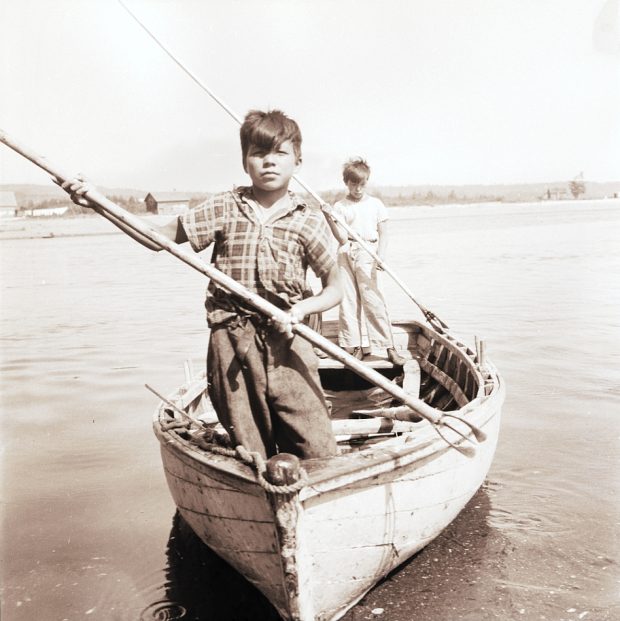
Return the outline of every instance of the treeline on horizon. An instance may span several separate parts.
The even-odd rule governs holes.
[[[381,199],[388,207],[434,205],[457,203],[500,202],[504,200],[501,196],[487,195],[482,195],[470,197],[458,196],[454,191],[446,195],[436,194],[431,191],[424,194],[413,193],[408,195],[401,194],[396,196],[384,195],[379,189],[371,194]],[[64,198],[51,198],[38,200],[28,200],[20,204],[18,211],[27,212],[34,210],[61,207],[69,207],[63,217],[89,214],[94,213],[87,208],[81,207]],[[146,204],[132,196],[110,195],[106,197],[113,202],[128,211],[135,214],[147,214]],[[321,193],[321,198],[327,203],[332,204],[346,195],[342,192],[333,191]],[[189,201],[189,208],[195,207],[212,195],[208,193],[193,196]],[[308,194],[300,193],[311,203],[315,202]]]
[[[369,188],[369,193],[381,199],[388,206],[413,206],[491,202],[532,202],[544,200],[563,200],[607,198],[620,196],[620,183],[585,182],[579,178],[565,183],[482,186],[414,186]],[[69,207],[64,216],[70,216],[93,213],[88,209],[80,207],[68,200],[66,196],[49,196],[41,186],[2,186],[10,191],[14,191],[19,211],[23,212],[46,208]],[[138,197],[147,194],[133,190],[117,190],[107,194],[103,188],[103,193],[112,201],[132,213],[141,214],[147,213],[145,202]],[[186,198],[190,195],[189,208],[195,207],[214,193],[206,192],[176,192],[177,196]],[[337,189],[319,193],[324,202],[332,204],[345,196],[345,192]],[[55,192],[56,188],[50,188],[50,194]],[[314,202],[309,196],[305,195],[309,202]],[[168,196],[174,193],[166,192]]]

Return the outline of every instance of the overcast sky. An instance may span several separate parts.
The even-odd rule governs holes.
[[[299,121],[304,138],[302,178],[318,191],[341,187],[341,165],[349,156],[362,155],[371,163],[373,185],[513,183],[569,180],[582,170],[587,181],[620,180],[620,1],[614,0],[124,0],[165,46],[240,117],[251,108],[280,108]],[[0,3],[2,62],[0,69],[0,128],[67,171],[82,172],[99,185],[154,190],[220,190],[248,181],[241,167],[237,124],[158,47],[115,0],[5,0]],[[47,183],[47,176],[0,144],[1,183]]]

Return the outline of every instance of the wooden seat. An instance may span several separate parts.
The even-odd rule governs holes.
[[[361,362],[371,368],[376,369],[391,369],[394,365],[385,358],[372,356],[364,359]],[[331,358],[319,358],[319,369],[341,369],[345,367],[341,362]],[[405,357],[410,356],[409,352],[400,352]]]
[[[346,366],[341,362],[331,358],[319,359],[319,369],[341,369]],[[378,359],[376,360],[367,361],[365,360],[360,362],[374,369],[390,368],[393,366],[388,360],[384,359]]]

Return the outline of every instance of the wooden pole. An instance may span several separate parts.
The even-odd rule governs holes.
[[[198,255],[187,251],[157,231],[153,230],[139,218],[121,208],[95,189],[86,192],[84,196],[118,221],[123,223],[193,268],[202,273],[265,315],[281,322],[290,321],[290,314],[277,307],[209,264],[202,261]],[[415,398],[398,386],[303,323],[293,323],[292,332],[302,337],[374,385],[381,388],[410,408],[414,413],[435,425],[441,424],[451,428],[449,423],[444,420],[446,416],[460,420],[474,431],[477,438],[483,437],[484,433],[469,422],[449,413],[438,411],[419,399]],[[73,177],[59,168],[53,165],[44,157],[36,154],[10,137],[0,129],[0,141],[56,178],[65,181]]]

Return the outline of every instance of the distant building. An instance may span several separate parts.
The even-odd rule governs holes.
[[[567,189],[559,187],[552,187],[547,190],[545,197],[549,200],[561,200],[569,198]]]
[[[60,216],[65,214],[69,210],[70,206],[57,206],[53,207],[48,207],[38,208],[24,209],[23,214],[27,216],[37,217],[52,216]]]
[[[0,218],[15,218],[17,211],[17,204],[14,192],[4,191],[0,191]]]
[[[188,210],[191,197],[174,193],[167,194],[165,193],[160,193],[158,198],[155,198],[152,193],[148,193],[143,199],[148,213],[164,215],[176,215],[184,212]]]

